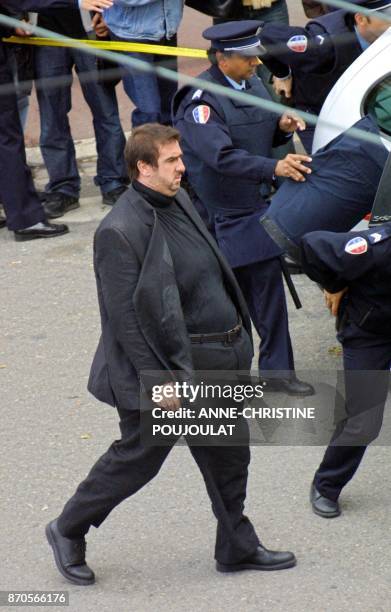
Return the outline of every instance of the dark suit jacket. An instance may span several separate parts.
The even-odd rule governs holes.
[[[100,400],[123,409],[137,409],[140,377],[146,387],[174,380],[181,382],[192,380],[192,364],[191,347],[185,324],[171,256],[162,229],[152,206],[131,186],[100,224],[95,234],[94,245],[94,263],[101,319],[102,333],[92,366],[88,386],[91,393]],[[251,325],[245,302],[231,269],[192,204],[185,191],[181,189],[176,198],[178,203],[210,245],[219,260],[227,286],[245,327],[251,338]],[[141,375],[143,371],[161,371],[162,375],[145,378]]]

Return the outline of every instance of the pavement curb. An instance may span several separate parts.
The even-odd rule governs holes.
[[[76,140],[74,142],[76,154],[76,159],[79,160],[87,158],[93,158],[97,156],[95,138],[86,138],[88,139]],[[39,146],[26,148],[26,153],[28,165],[34,168],[39,167],[44,167],[44,163]],[[128,138],[131,132],[125,132],[125,137]]]

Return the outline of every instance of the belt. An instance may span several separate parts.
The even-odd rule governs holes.
[[[300,264],[301,262],[301,257],[300,248],[287,236],[283,232],[275,222],[266,214],[260,220],[261,225],[263,226],[265,230],[278,246],[284,250],[294,261]]]
[[[240,320],[238,324],[232,329],[225,332],[218,333],[196,334],[189,334],[190,342],[193,344],[199,344],[211,342],[220,342],[231,343],[240,335],[242,327],[242,321]]]

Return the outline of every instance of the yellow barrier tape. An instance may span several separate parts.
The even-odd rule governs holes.
[[[72,39],[72,41],[64,41],[50,38],[28,37],[20,37],[14,36],[9,38],[3,39],[4,42],[40,46],[69,47],[77,47],[81,44],[104,50],[117,51],[124,51],[144,53],[152,53],[162,55],[207,59],[207,54],[206,50],[189,48],[177,47],[139,43],[116,41],[82,40],[78,39]]]

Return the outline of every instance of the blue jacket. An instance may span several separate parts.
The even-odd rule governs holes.
[[[116,0],[115,4],[109,9],[104,12],[104,18],[110,30],[117,36],[124,39],[147,40],[158,41],[164,38],[171,39],[177,32],[182,18],[184,1],[182,0]]]
[[[280,250],[257,222],[257,218],[268,209],[265,198],[269,195],[276,163],[271,155],[272,147],[287,141],[286,135],[278,129],[279,116],[269,111],[219,95],[185,86],[176,94],[173,104],[173,122],[181,134],[181,141],[188,178],[197,200],[207,209],[211,226],[220,247],[232,267],[238,267],[269,259],[280,254]],[[269,95],[258,77],[253,77],[246,83],[246,92],[261,98],[270,99]],[[218,68],[214,65],[208,70],[199,77],[225,86],[232,87]]]
[[[314,155],[311,165],[312,173],[308,175],[305,182],[301,183],[290,180],[285,181],[273,198],[266,217],[272,220],[285,235],[297,244],[302,236],[308,232],[319,230],[326,230],[338,232],[346,232],[356,225],[371,209],[388,153],[380,138],[377,145],[352,138],[348,130],[333,140]],[[355,127],[373,134],[379,134],[377,126],[369,115],[355,123]]]

